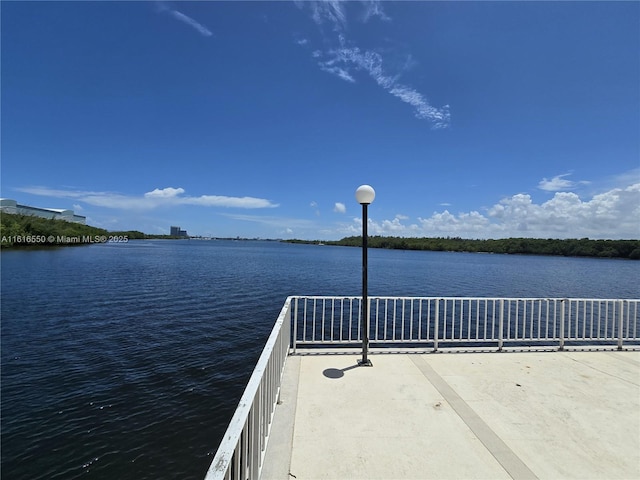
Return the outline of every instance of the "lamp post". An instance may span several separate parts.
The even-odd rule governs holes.
[[[367,265],[368,261],[367,256],[367,228],[368,220],[367,215],[368,205],[372,203],[375,197],[375,191],[370,185],[361,185],[355,192],[356,199],[362,206],[362,289],[362,359],[357,362],[361,366],[372,366],[371,360],[367,359],[369,339],[369,322],[367,282]]]

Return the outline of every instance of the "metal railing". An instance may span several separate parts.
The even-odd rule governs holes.
[[[436,351],[441,346],[493,344],[499,351],[505,346],[547,344],[562,350],[568,345],[593,344],[640,348],[640,300],[616,299],[422,297],[421,297],[369,297],[369,339],[374,346],[426,346]],[[354,346],[361,344],[362,297],[294,296],[287,298],[207,473],[206,480],[246,480],[259,478],[275,408],[278,401],[286,357],[300,347]]]
[[[279,397],[282,376],[286,359],[289,352],[291,318],[290,313],[291,298],[287,298],[259,359],[207,473],[206,480],[245,480],[258,478],[262,464],[275,407]]]
[[[369,297],[369,341],[371,346],[425,346],[437,350],[442,346],[472,346],[492,344],[500,351],[506,345],[516,346],[551,345],[561,350],[570,345],[616,345],[621,350],[624,343],[640,346],[640,300],[630,299],[523,298],[416,297]],[[309,296],[305,297],[293,297],[292,317],[292,348],[318,346],[346,346],[361,344],[361,320],[362,310],[361,297],[339,297]]]

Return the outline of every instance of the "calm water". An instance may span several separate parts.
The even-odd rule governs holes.
[[[127,244],[110,244],[27,251],[4,251],[1,255],[1,361],[2,479],[202,479],[273,324],[288,295],[360,295],[361,251],[356,248],[284,244],[273,242],[134,241]],[[472,296],[640,298],[640,262],[610,260],[453,253],[369,250],[369,295]]]

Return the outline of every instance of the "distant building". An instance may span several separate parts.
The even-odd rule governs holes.
[[[42,208],[18,204],[15,200],[3,198],[0,201],[0,211],[6,213],[13,214],[37,216],[42,218],[63,220],[75,223],[86,224],[86,217],[84,216],[74,214],[74,210],[64,209],[60,209]]]
[[[170,229],[170,234],[171,236],[182,237],[188,237],[187,231],[185,230],[180,230],[182,229],[178,226],[171,226]]]

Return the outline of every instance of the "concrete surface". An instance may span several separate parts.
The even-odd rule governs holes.
[[[261,478],[266,480],[351,479],[383,480],[402,479],[640,479],[640,352],[545,352],[370,355],[374,367],[357,367],[358,355],[325,355],[291,356],[287,359],[280,403],[276,409]]]

